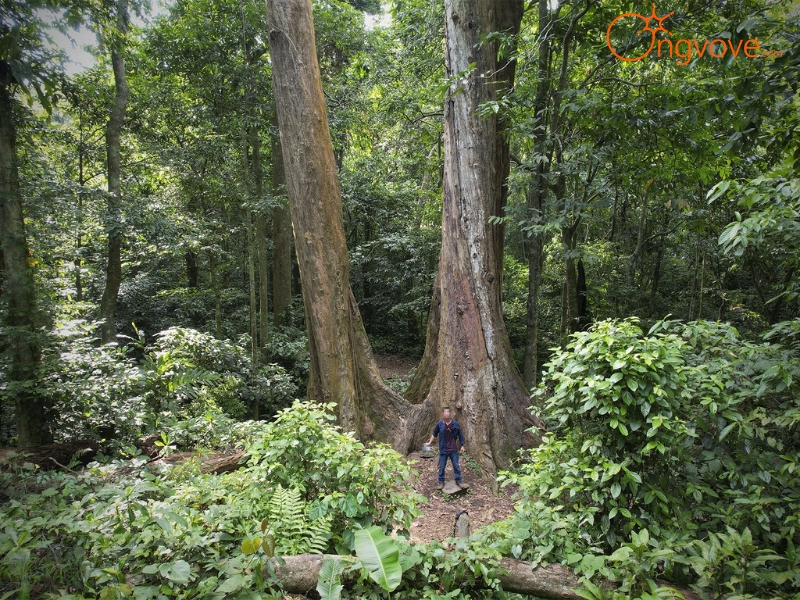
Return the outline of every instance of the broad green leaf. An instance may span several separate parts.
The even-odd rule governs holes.
[[[339,600],[341,597],[341,593],[343,586],[340,581],[340,576],[344,567],[342,561],[337,558],[325,558],[321,566],[318,578],[316,589],[322,600]]]
[[[385,535],[379,527],[374,525],[364,529],[355,531],[355,551],[371,578],[386,591],[390,592],[398,587],[402,579],[402,568],[399,561],[399,552],[396,543],[389,537]]]

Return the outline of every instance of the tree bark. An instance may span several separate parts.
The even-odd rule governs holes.
[[[15,400],[16,429],[19,447],[45,444],[51,441],[45,403],[36,391],[35,382],[41,355],[38,329],[41,321],[41,315],[38,309],[33,274],[25,229],[22,198],[19,186],[18,161],[16,149],[16,130],[11,87],[14,83],[6,65],[0,62],[0,153],[0,242],[5,273],[4,292],[8,298],[8,307],[5,326],[12,361],[8,376]]]
[[[272,216],[273,256],[273,299],[274,323],[277,328],[286,323],[286,311],[291,304],[292,280],[292,227],[289,209],[282,199],[285,192],[285,175],[281,145],[276,114],[274,122],[275,132],[272,137],[272,191],[273,197],[280,202],[273,210]]]
[[[123,238],[121,218],[121,148],[120,140],[127,107],[129,92],[126,75],[125,61],[121,53],[121,44],[116,41],[111,51],[111,60],[115,86],[115,94],[106,129],[107,165],[108,192],[106,226],[108,251],[105,286],[100,305],[100,318],[102,322],[100,330],[102,344],[116,341],[115,309],[122,277],[121,262],[121,249]],[[122,35],[127,29],[127,0],[118,0],[117,5],[119,29]]]
[[[468,73],[459,83],[459,89],[450,89],[445,103],[443,228],[438,281],[441,310],[429,318],[439,320],[436,355],[426,357],[436,370],[427,397],[430,407],[425,420],[432,424],[443,406],[450,405],[462,427],[469,447],[487,473],[492,474],[509,463],[518,448],[535,442],[536,438],[525,430],[536,423],[528,410],[529,398],[511,355],[510,346],[502,317],[501,297],[503,233],[502,228],[488,224],[502,210],[508,167],[508,141],[502,134],[505,125],[496,117],[481,117],[476,113],[480,104],[495,100],[509,88],[513,78],[513,65],[498,62],[496,45],[482,43],[482,36],[493,31],[517,32],[523,10],[522,2],[515,0],[492,2],[485,0],[447,0],[445,4],[446,67],[449,78]],[[418,376],[421,381],[430,376],[420,367]],[[421,442],[428,432],[421,432],[416,442]],[[421,367],[427,366],[424,357]]]
[[[327,118],[317,59],[310,0],[266,0],[274,89],[296,251],[300,272],[311,362],[307,397],[311,400],[335,403],[339,422],[345,431],[353,431],[362,440],[376,439],[394,446],[398,451],[406,452],[421,412],[389,389],[380,377],[349,282],[349,267],[337,171]]]
[[[529,595],[545,599],[570,600],[578,600],[583,597],[578,595],[575,590],[580,587],[580,581],[572,569],[559,564],[551,564],[545,567],[535,567],[529,562],[507,558],[501,558],[499,566],[502,571],[498,576],[504,592]],[[322,563],[327,558],[344,558],[336,555],[305,554],[301,555],[282,557],[284,564],[275,564],[275,575],[284,592],[299,594],[314,593]],[[681,592],[686,600],[699,600],[699,596],[691,591],[679,588],[675,591]],[[607,580],[601,580],[598,585],[607,590],[612,590],[618,586]],[[480,585],[481,580],[475,582]]]

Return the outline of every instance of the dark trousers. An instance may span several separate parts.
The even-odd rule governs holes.
[[[438,476],[439,482],[445,482],[445,470],[448,458],[451,460],[453,467],[455,482],[461,482],[461,473],[459,465],[459,454],[456,450],[455,452],[445,453],[440,453],[439,460],[439,465]]]

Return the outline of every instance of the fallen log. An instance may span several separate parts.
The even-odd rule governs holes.
[[[219,453],[205,456],[192,452],[181,452],[170,454],[166,456],[151,459],[148,464],[157,465],[163,465],[174,467],[185,462],[192,460],[196,460],[199,464],[201,472],[205,474],[218,474],[231,472],[243,467],[242,460],[245,455],[244,450],[240,450],[230,453]]]
[[[551,564],[545,567],[533,568],[530,562],[506,558],[502,558],[499,566],[502,571],[498,576],[504,591],[537,596],[544,599],[565,600],[581,600],[580,596],[574,590],[580,587],[579,579],[571,569],[559,564]],[[316,588],[318,576],[322,563],[327,558],[338,558],[334,555],[322,555],[305,554],[294,556],[282,557],[284,565],[275,563],[275,576],[285,592],[316,597]],[[699,596],[688,590],[675,588],[687,600],[699,600]],[[612,589],[617,586],[612,582],[605,580],[599,584],[606,589]]]
[[[21,468],[26,462],[37,466],[41,470],[71,470],[66,467],[75,459],[84,466],[93,460],[99,449],[99,443],[93,440],[82,440],[72,442],[15,448],[0,449],[0,470],[6,471],[16,468]]]

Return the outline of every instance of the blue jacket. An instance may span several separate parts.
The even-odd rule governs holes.
[[[440,454],[447,454],[446,446],[445,433],[447,427],[444,421],[440,420],[436,425],[432,433],[433,437],[439,437],[439,448]],[[452,435],[457,437],[459,444],[454,451],[458,451],[459,447],[464,445],[464,437],[461,429],[457,421],[451,419],[450,428]]]

